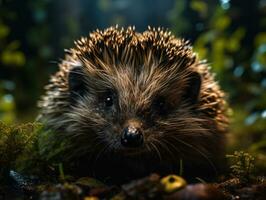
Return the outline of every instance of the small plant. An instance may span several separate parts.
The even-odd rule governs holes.
[[[225,157],[233,159],[232,160],[232,164],[230,167],[230,168],[232,171],[231,175],[234,177],[239,179],[242,183],[246,183],[250,182],[253,168],[254,168],[254,164],[255,158],[248,153],[246,153],[242,151],[235,151],[233,155],[228,155]]]

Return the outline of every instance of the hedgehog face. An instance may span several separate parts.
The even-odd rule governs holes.
[[[203,163],[209,165],[217,155],[222,142],[227,120],[225,114],[226,108],[223,93],[215,81],[206,64],[198,59],[187,41],[177,39],[168,32],[160,30],[150,29],[142,33],[137,33],[131,28],[125,29],[110,28],[103,31],[92,32],[89,37],[77,41],[75,47],[68,52],[65,59],[60,65],[60,69],[51,79],[51,83],[46,87],[47,93],[39,104],[42,109],[40,118],[48,127],[56,132],[55,137],[67,141],[69,148],[66,153],[69,160],[83,156],[87,159],[97,160],[105,155],[105,159],[110,159],[115,162],[113,155],[117,158],[122,158],[116,164],[126,160],[130,163],[140,156],[144,156],[147,161],[143,160],[143,168],[152,165],[157,166],[158,160],[162,160],[172,166],[178,165],[179,160],[183,159],[192,165]]]
[[[94,66],[94,71],[90,70],[86,64],[79,61],[68,71],[68,83],[70,110],[67,115],[70,121],[74,118],[76,120],[68,126],[67,132],[74,133],[79,129],[79,135],[88,135],[95,134],[95,137],[101,137],[103,143],[109,145],[110,150],[126,153],[142,153],[149,150],[153,144],[159,141],[163,138],[171,137],[175,135],[185,136],[188,125],[190,131],[194,129],[196,135],[202,132],[196,120],[192,126],[187,119],[197,115],[195,109],[197,104],[201,86],[201,78],[198,72],[190,72],[186,74],[179,73],[179,68],[166,69],[158,63],[142,63],[142,66],[134,66],[118,62],[116,66],[105,66],[108,70],[97,72],[98,68]],[[154,61],[159,60],[155,56]],[[146,70],[150,71],[148,74]],[[82,129],[77,127],[83,127]],[[108,63],[103,64],[108,65]]]

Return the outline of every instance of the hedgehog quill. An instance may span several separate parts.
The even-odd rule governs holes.
[[[46,145],[46,155],[53,154],[54,141],[64,146],[62,151],[56,155],[69,173],[79,176],[93,176],[102,180],[110,180],[114,182],[121,182],[141,177],[156,172],[161,174],[178,173],[181,160],[183,165],[184,176],[191,177],[197,176],[203,178],[215,176],[223,164],[225,137],[228,122],[226,114],[227,107],[224,95],[205,61],[200,61],[188,41],[174,37],[170,32],[160,28],[150,28],[142,33],[138,33],[131,26],[126,29],[115,27],[111,27],[102,31],[97,30],[75,42],[75,47],[67,51],[65,58],[59,65],[59,71],[51,78],[50,82],[46,87],[46,93],[38,103],[41,110],[39,120],[45,124],[48,129],[52,130],[51,136]]]

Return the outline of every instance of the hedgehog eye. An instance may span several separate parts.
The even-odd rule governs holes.
[[[159,97],[155,99],[152,106],[152,109],[156,112],[161,115],[165,115],[167,112],[167,105],[166,101],[164,97]]]
[[[85,82],[83,75],[84,73],[80,67],[75,67],[69,71],[68,78],[68,82],[69,90],[71,97],[75,97],[82,96],[84,95],[86,91]]]
[[[103,98],[104,98],[104,103],[105,107],[109,107],[113,106],[114,102],[114,96],[113,92],[109,91],[107,92],[106,93]]]
[[[113,104],[113,97],[111,96],[107,96],[105,99],[105,106],[107,107],[111,107]]]

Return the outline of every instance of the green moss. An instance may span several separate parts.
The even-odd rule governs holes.
[[[39,123],[29,123],[18,125],[7,125],[1,122],[0,123],[0,177],[7,181],[8,181],[9,177],[9,171],[14,170],[25,175],[36,176],[43,180],[57,180],[59,172],[58,164],[54,163],[48,159],[50,155],[43,156],[46,153],[44,145],[41,145],[40,140],[41,136],[45,133],[43,125]],[[59,152],[55,149],[52,153]]]
[[[32,148],[34,145],[34,141],[36,141],[37,136],[37,132],[41,129],[41,125],[36,123],[29,123],[21,125],[14,125],[14,126],[3,124],[5,123],[0,122],[0,176],[1,176],[5,178],[9,172],[10,169],[14,169],[19,168],[18,163],[25,159],[25,155],[28,154],[32,153]]]

